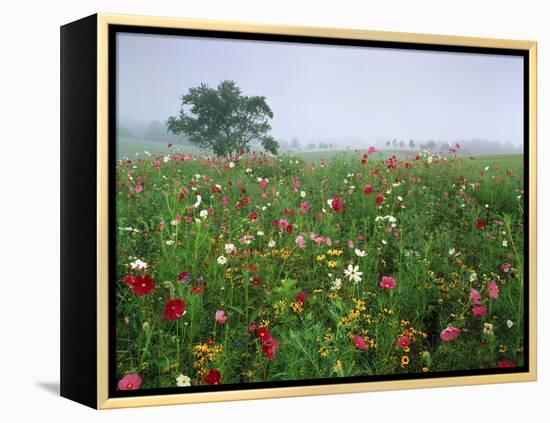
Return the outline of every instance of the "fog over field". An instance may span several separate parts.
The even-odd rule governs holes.
[[[329,149],[364,148],[369,145],[392,149],[413,150],[430,143],[438,149],[459,141],[473,153],[490,154],[521,152],[523,147],[523,63],[521,58],[512,56],[455,53],[250,41],[135,34],[119,34],[117,41],[117,107],[119,137],[146,139],[152,141],[176,141],[181,138],[165,132],[164,123],[169,116],[177,115],[180,107],[180,96],[203,82],[214,87],[225,78],[235,81],[245,95],[264,95],[274,114],[271,134],[280,142],[282,149]]]

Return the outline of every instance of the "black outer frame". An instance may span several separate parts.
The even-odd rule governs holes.
[[[97,118],[97,73],[98,57],[97,30],[98,16],[93,15],[61,27],[61,395],[94,408],[98,408],[97,387],[97,268]],[[529,53],[525,50],[426,44],[300,36],[256,34],[208,30],[175,29],[152,27],[109,25],[108,55],[109,59],[109,139],[113,140],[116,133],[116,67],[116,44],[113,39],[117,32],[198,36],[220,38],[291,42],[454,52],[516,55],[524,58],[524,156],[525,220],[524,253],[528,259],[529,231]],[[524,366],[513,369],[492,369],[421,374],[389,375],[256,383],[213,386],[197,386],[185,388],[162,388],[120,392],[116,390],[114,303],[115,283],[109,283],[109,398],[197,392],[226,391],[265,388],[320,385],[374,381],[439,378],[444,377],[529,372],[529,283],[525,283],[524,304],[524,337],[525,343]],[[115,225],[114,187],[115,142],[109,142],[109,238],[113,237]],[[109,243],[109,280],[113,281],[116,246]],[[529,268],[527,259],[524,270],[525,280],[529,282]]]
[[[61,27],[61,111],[61,173],[61,264],[61,323],[60,367],[61,375],[60,392],[62,396],[91,407],[97,408],[97,255],[97,183],[96,179],[97,167],[97,15],[92,15]]]

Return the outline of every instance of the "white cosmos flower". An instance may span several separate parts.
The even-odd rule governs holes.
[[[266,234],[262,231],[257,231],[257,235],[260,236],[262,236]]]
[[[199,212],[199,216],[202,218],[206,218],[208,215],[208,211],[203,209]]]
[[[167,240],[166,243],[166,245],[170,246],[174,244],[174,241],[172,240]]]
[[[272,248],[275,247],[276,243],[272,238],[268,243],[268,247]]]
[[[349,280],[354,282],[355,284],[363,279],[361,277],[363,273],[359,271],[359,266],[357,265],[353,266],[351,263],[344,271],[345,276],[349,278]]]
[[[226,243],[224,247],[224,249],[226,254],[230,254],[237,249],[233,243]]]
[[[164,156],[163,160],[165,164],[166,163],[170,161],[170,156]]]
[[[327,202],[328,206],[331,207],[332,205],[333,199],[328,199]]]
[[[246,168],[245,172],[247,173],[251,173],[252,171],[252,169],[250,168]]]
[[[234,162],[230,162],[229,165],[230,168],[234,168],[235,167],[235,163]]]
[[[305,191],[301,191],[300,194],[301,197],[304,198],[306,197],[306,192]]]
[[[175,219],[174,218],[171,222],[171,225],[174,226],[178,225],[179,222]]]
[[[148,264],[139,259],[136,259],[136,260],[130,263],[131,269],[136,270],[143,270],[148,268]]]
[[[509,246],[508,245],[508,241],[507,240],[503,240],[502,242],[502,246],[505,247]]]
[[[340,278],[336,278],[332,283],[331,290],[335,291],[340,289],[342,285],[342,280]]]
[[[364,257],[366,255],[366,251],[365,250],[355,249],[354,251],[357,256],[360,257]]]
[[[456,251],[455,248],[451,248],[448,253],[450,257],[451,256],[454,255]]]
[[[198,174],[198,173],[194,175],[197,180],[201,178],[201,174]]]
[[[227,263],[227,258],[223,256],[219,256],[217,259],[218,264],[223,265]]]
[[[508,328],[511,328],[514,324],[514,322],[510,320],[506,320],[508,321],[506,323]]]
[[[197,195],[196,197],[196,201],[193,206],[194,208],[198,208],[200,205],[202,201],[202,199],[200,195]]]
[[[181,387],[191,386],[191,378],[185,375],[181,374],[180,375],[176,377],[176,386]]]

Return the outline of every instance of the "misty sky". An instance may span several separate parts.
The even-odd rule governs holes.
[[[149,122],[153,120],[165,121],[169,116],[178,114],[181,102],[179,96],[203,82],[215,87],[223,79],[233,79],[246,95],[264,95],[274,114],[272,136],[288,140],[295,136],[301,140],[360,139],[374,142],[388,138],[453,141],[459,139],[481,138],[523,145],[523,63],[521,57],[355,47],[327,46],[275,42],[228,40],[175,36],[134,34],[117,34],[117,77],[118,117],[125,120]]]

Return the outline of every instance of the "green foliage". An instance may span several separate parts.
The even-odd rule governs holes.
[[[193,385],[204,384],[204,374],[212,368],[221,371],[223,383],[234,383],[447,371],[451,370],[494,369],[500,361],[524,362],[523,313],[523,156],[479,157],[475,159],[415,160],[400,156],[398,167],[389,167],[383,156],[371,155],[366,163],[361,163],[362,153],[332,154],[321,163],[310,151],[299,157],[288,155],[266,160],[253,154],[243,156],[233,168],[223,161],[159,154],[117,164],[116,208],[117,212],[116,261],[116,377],[129,373],[140,373],[144,388],[174,387],[179,374],[190,376]],[[138,298],[122,280],[124,276],[148,273],[157,287],[149,294]],[[280,344],[275,356],[268,359],[251,324],[265,326]],[[174,322],[163,317],[164,305],[170,296],[186,301],[186,313]],[[478,289],[486,314],[474,317],[470,289]],[[344,273],[350,264],[359,266],[363,278],[355,284]],[[460,335],[448,343],[439,336],[448,325],[460,329]],[[334,212],[326,202],[336,196],[343,198],[344,211]],[[386,274],[397,281],[395,289],[380,289],[380,278]],[[497,299],[489,296],[488,281],[494,280],[500,291]],[[358,350],[353,337],[362,335],[369,348]],[[224,325],[216,323],[215,312],[222,309],[228,318]],[[137,258],[149,264],[145,271],[130,268]],[[272,223],[285,218],[292,227],[292,233]],[[401,335],[411,339],[407,349],[395,345]],[[369,196],[362,191],[367,182],[374,188]],[[326,239],[320,243],[311,239],[311,232]],[[298,235],[305,237],[303,250],[295,240]],[[384,203],[376,205],[377,193],[383,193]],[[297,299],[298,293],[308,293],[302,304]],[[475,227],[479,218],[485,222],[482,230]],[[229,243],[234,244],[236,252],[226,253]],[[188,280],[177,279],[182,272],[188,272]],[[301,213],[300,206],[307,200],[308,209]],[[503,263],[510,263],[510,270],[503,271]],[[202,201],[195,208],[198,192]],[[245,195],[250,202],[239,203]]]
[[[236,159],[240,152],[249,152],[253,142],[259,143],[265,151],[273,154],[277,153],[278,145],[277,141],[267,133],[271,130],[270,121],[274,115],[263,96],[244,96],[234,81],[225,80],[220,83],[217,88],[212,88],[205,84],[191,88],[187,94],[181,97],[182,105],[178,116],[170,116],[167,123],[168,131],[177,134],[184,134],[188,136],[189,141],[202,148],[211,149],[217,156],[229,159]]]

